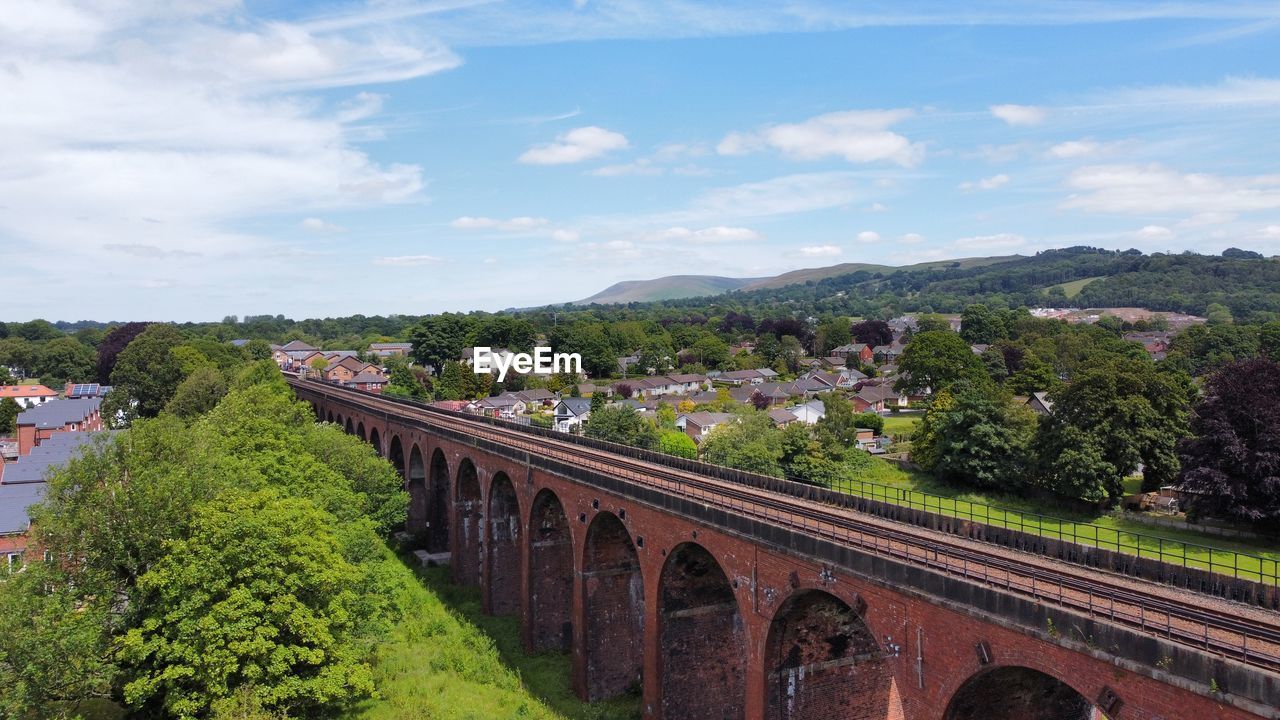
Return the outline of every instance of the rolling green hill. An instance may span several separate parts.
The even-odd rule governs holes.
[[[965,258],[930,262],[904,266],[894,266],[864,263],[843,263],[826,267],[802,269],[763,278],[733,278],[717,276],[689,275],[666,276],[649,280],[624,281],[611,286],[596,294],[570,304],[577,305],[602,304],[622,304],[634,302],[647,302],[711,296],[737,290],[749,291],[779,288],[859,273],[889,275],[903,271],[916,271],[940,269],[967,269],[1021,258],[1016,256]]]

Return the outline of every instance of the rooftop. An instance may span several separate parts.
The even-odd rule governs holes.
[[[18,426],[34,425],[39,429],[60,428],[69,423],[80,422],[98,410],[102,400],[96,397],[73,399],[56,399],[26,410],[19,414],[17,421]]]

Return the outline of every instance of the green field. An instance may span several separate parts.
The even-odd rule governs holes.
[[[447,568],[415,569],[403,564],[408,586],[402,601],[407,613],[391,636],[378,646],[375,669],[379,698],[365,703],[347,717],[356,720],[482,720],[512,718],[538,718],[576,720],[628,719],[640,717],[639,697],[627,697],[603,703],[589,704],[578,701],[571,688],[570,656],[563,654],[526,655],[521,648],[519,618],[484,616],[479,592],[476,588],[460,588],[449,583]]]
[[[1062,288],[1067,298],[1073,298],[1080,294],[1081,290],[1087,285],[1095,281],[1106,278],[1103,276],[1095,277],[1085,278],[1056,285],[1045,289],[1046,292],[1053,287],[1058,287]]]
[[[883,434],[898,439],[907,440],[923,416],[921,412],[911,414],[892,414],[885,416],[885,420]]]
[[[1023,530],[1027,532],[1191,567],[1210,568],[1217,572],[1272,584],[1280,584],[1280,543],[1240,541],[1184,530],[1152,527],[1106,513],[1073,512],[1056,503],[955,487],[941,483],[928,474],[903,470],[885,461],[878,460],[864,483],[838,489],[854,494],[958,517],[970,518],[986,524]]]

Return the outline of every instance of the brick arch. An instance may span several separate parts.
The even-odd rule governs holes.
[[[447,460],[442,450],[438,447],[433,451],[427,478],[427,494],[428,498],[426,519],[428,524],[426,536],[427,549],[433,553],[450,552],[450,517],[452,513],[452,505],[451,478]]]
[[[405,456],[401,440],[398,435],[392,435],[388,451],[388,459],[402,479],[406,478],[407,468],[405,461]]]
[[[334,421],[334,415],[331,409],[326,414],[326,422],[333,423]]]
[[[356,430],[356,434],[361,441],[366,441],[366,433],[364,424],[361,419],[357,424]]]
[[[864,608],[851,606],[843,600],[823,590],[799,588],[781,604],[770,621],[764,652],[766,717],[787,720],[825,720],[829,718],[891,718],[893,709],[901,711],[893,681],[892,670],[862,615]]]
[[[344,429],[347,434],[354,434],[354,429],[351,417],[347,417],[345,421]]]
[[[594,701],[614,697],[639,686],[643,662],[644,632],[644,591],[642,571],[637,551],[628,531],[619,518],[608,512],[599,512],[587,529],[582,566],[586,679],[587,700]]]
[[[514,486],[506,473],[500,471],[494,475],[489,487],[487,521],[487,534],[485,543],[487,572],[485,579],[489,613],[497,615],[518,613],[521,607],[520,596],[521,571],[520,524],[521,517],[518,498]]]
[[[729,720],[745,717],[745,671],[747,651],[743,618],[734,589],[720,565],[706,549],[696,543],[686,542],[677,546],[668,554],[659,578],[660,680],[663,718],[698,720]]]
[[[426,469],[421,450],[416,442],[411,445],[405,480],[405,484],[410,496],[410,501],[406,521],[406,531],[422,539],[427,530],[427,522],[428,490],[426,482]]]
[[[454,530],[456,537],[451,560],[455,582],[461,585],[479,585],[481,581],[481,571],[484,524],[484,510],[481,490],[474,462],[469,458],[463,458],[459,465],[456,478],[455,517]]]
[[[572,647],[572,616],[574,573],[572,529],[559,497],[551,489],[543,489],[536,496],[531,507],[529,528],[527,534],[529,545],[529,635],[531,647],[535,652],[553,650],[568,652]]]
[[[384,450],[381,441],[381,436],[377,427],[371,425],[369,432],[369,437],[368,441],[374,448],[376,454],[380,457],[384,455]]]
[[[1094,705],[1082,694],[1066,682],[1044,671],[1022,665],[1001,665],[983,669],[967,678],[952,696],[942,720],[1089,720],[1094,717]]]

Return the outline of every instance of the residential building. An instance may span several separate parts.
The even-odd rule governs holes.
[[[388,382],[387,378],[379,373],[365,372],[361,372],[342,384],[360,390],[377,394],[380,394]]]
[[[79,384],[70,382],[65,385],[63,393],[63,397],[69,399],[74,399],[94,397],[102,398],[112,389],[111,386],[107,386],[94,383],[87,383]]]
[[[531,409],[539,407],[548,407],[554,405],[558,398],[555,394],[544,388],[535,388],[510,393],[514,396],[525,402],[527,407]]]
[[[591,401],[587,398],[576,397],[560,398],[554,409],[554,426],[556,430],[563,432],[573,432],[576,428],[580,429],[582,424],[589,418],[591,410]]]
[[[96,431],[104,429],[100,413],[101,398],[57,399],[29,409],[19,414],[17,420],[17,431],[20,456],[25,456],[58,433]]]
[[[848,357],[853,356],[863,364],[870,364],[874,359],[874,351],[871,346],[864,343],[853,343],[840,346],[831,351],[831,355],[837,357],[847,360]]]
[[[27,561],[35,552],[29,541],[31,522],[27,508],[42,501],[46,492],[48,471],[65,463],[86,443],[97,434],[92,432],[60,433],[51,437],[14,462],[0,465],[0,571],[11,570]]]
[[[789,424],[800,421],[796,415],[785,409],[781,408],[774,408],[768,411],[768,415],[771,421],[778,427],[783,427]]]
[[[527,404],[509,392],[497,396],[484,398],[478,401],[477,405],[483,414],[495,417],[503,417],[510,418],[526,412]]]
[[[685,416],[684,430],[686,434],[696,442],[701,442],[709,432],[719,425],[736,420],[736,416],[729,413],[695,412]]]
[[[805,403],[786,408],[786,410],[796,417],[797,421],[802,422],[808,425],[814,425],[825,416],[825,406],[823,401],[815,399]]]
[[[367,353],[369,356],[373,356],[381,358],[398,357],[407,357],[412,351],[412,343],[387,342],[389,343],[371,343],[368,348]]]
[[[58,397],[58,393],[43,385],[6,385],[0,386],[0,400],[7,399],[12,399],[23,409],[31,408],[48,402]]]
[[[1050,415],[1053,411],[1053,402],[1049,399],[1048,392],[1033,392],[1027,399],[1025,404],[1035,412],[1040,415]]]

